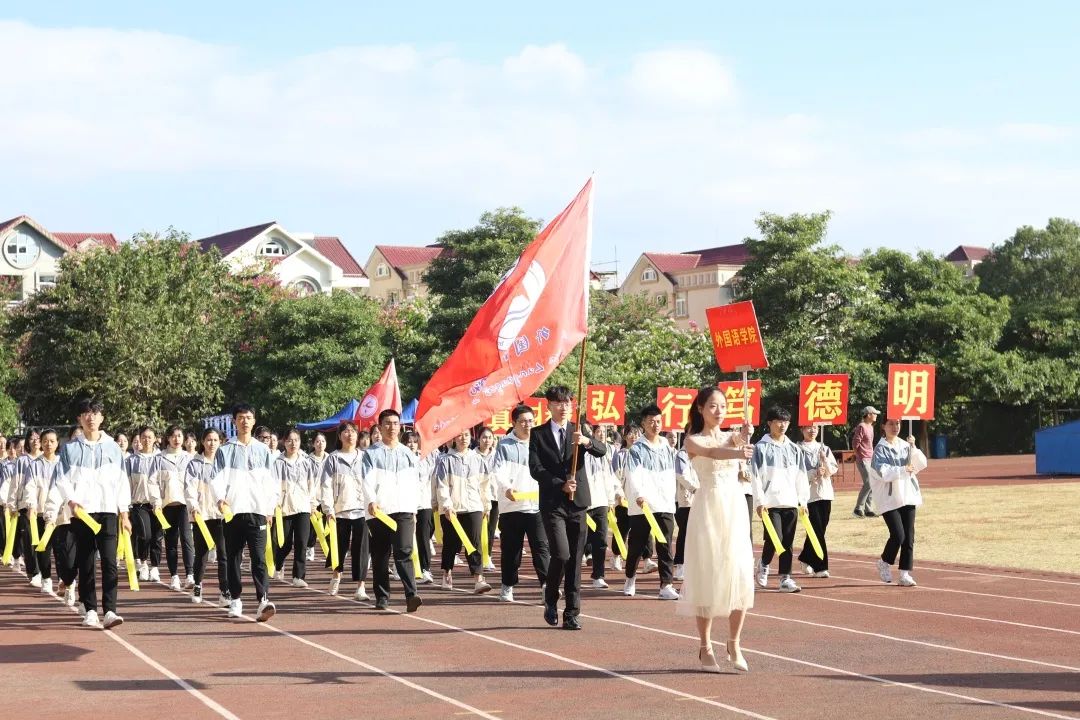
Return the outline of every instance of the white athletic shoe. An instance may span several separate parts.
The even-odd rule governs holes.
[[[300,578],[293,578],[290,584],[294,587],[301,588],[308,588],[308,583],[304,579]]]
[[[436,547],[435,543],[433,539],[429,539],[428,543],[429,545],[429,557],[434,557],[436,554]]]
[[[169,587],[170,590],[178,591],[181,590],[181,581],[179,575],[173,575],[170,582]]]
[[[917,584],[915,580],[911,575],[909,571],[901,571],[899,579],[899,585],[906,587],[915,587]]]
[[[594,578],[591,585],[593,588],[600,589],[606,589],[610,587],[604,578]]]
[[[191,589],[195,587],[195,581],[193,575],[188,575],[185,580],[183,585],[184,589]]]
[[[394,581],[400,581],[400,576],[395,567],[392,565],[389,572],[389,578]]]
[[[434,584],[434,579],[432,574],[429,569],[422,572],[422,576],[419,581],[419,584]]]
[[[807,564],[803,563],[802,566],[804,574],[808,576],[814,576],[815,572],[814,568]]]
[[[489,558],[489,562],[483,567],[484,571],[489,572],[495,572],[497,569],[492,561]]]
[[[769,566],[759,564],[756,579],[758,586],[764,588],[768,586]]]
[[[123,623],[124,619],[113,611],[107,611],[104,616],[102,624],[104,629],[109,629],[117,626]]]
[[[81,618],[85,618],[87,614],[86,606],[80,603],[78,606],[78,611]]]
[[[42,588],[42,577],[40,573],[33,575],[29,581],[30,586],[36,588]]]
[[[315,549],[316,548],[312,547],[307,549],[306,556],[307,561],[315,561]]]
[[[75,605],[76,599],[76,590],[74,586],[70,586],[65,589],[64,596],[64,604],[70,607]]]
[[[453,590],[453,580],[451,571],[444,571],[442,580],[441,584],[441,588],[445,590]]]
[[[455,556],[454,561],[454,566],[456,567],[460,566],[464,564],[460,557],[461,556]]]
[[[876,564],[880,579],[884,583],[892,583],[893,579],[891,568],[889,564],[880,559],[878,559]]]
[[[101,627],[96,610],[87,610],[81,624],[86,627]]]
[[[514,602],[513,591],[513,586],[503,585],[502,584],[499,599],[500,601],[509,602]]]
[[[643,573],[649,573],[657,570],[658,564],[654,560],[650,559],[646,559],[643,568]]]
[[[256,622],[266,622],[276,614],[276,606],[268,598],[264,598],[259,604],[256,616]]]
[[[818,571],[814,573],[813,577],[818,578],[830,578],[830,574],[828,570],[821,570],[823,571]]]
[[[353,599],[359,601],[366,601],[369,599],[368,595],[366,591],[365,582],[361,581],[358,585],[356,590],[354,593]]]
[[[237,598],[230,601],[229,606],[228,617],[235,618],[240,618],[242,615],[243,605],[241,599]]]
[[[671,583],[663,586],[659,591],[658,598],[662,600],[678,600],[680,596]]]
[[[683,581],[685,574],[684,565],[680,564],[674,566],[673,579],[677,581]]]
[[[23,575],[26,575],[26,567],[24,559],[20,557],[16,561],[14,567],[15,571]]]
[[[786,575],[781,578],[778,591],[786,593],[796,593],[801,591],[801,587],[797,585],[790,575]]]
[[[159,570],[156,566],[149,569],[149,581],[157,583],[160,582],[160,574]]]
[[[53,584],[51,578],[49,578],[42,581],[41,592],[44,594],[53,594]]]
[[[491,586],[480,577],[477,580],[474,585],[474,594],[484,594],[488,592],[492,589]]]
[[[621,556],[616,555],[613,562],[613,569],[617,571],[622,571],[624,568],[623,564],[623,560]]]
[[[150,570],[146,562],[140,564],[138,571],[138,578],[140,582],[148,582],[150,578]]]
[[[340,584],[340,577],[335,577],[331,579],[331,580],[328,592],[332,596],[338,595]]]
[[[219,595],[217,603],[218,607],[229,607],[231,604],[231,599],[229,595],[224,593]]]
[[[196,604],[200,604],[203,602],[202,591],[202,585],[196,585],[192,588],[191,601]]]
[[[207,562],[214,564],[217,564],[218,559],[217,552],[216,548],[215,548],[208,551],[207,558]]]
[[[624,587],[622,591],[623,595],[633,597],[636,593],[636,578],[627,578],[624,584]]]

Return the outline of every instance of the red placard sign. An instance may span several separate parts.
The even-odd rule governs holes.
[[[743,383],[739,381],[724,381],[717,384],[727,401],[727,407],[725,415],[721,423],[721,428],[728,428],[741,425],[745,422],[747,405],[743,393]],[[760,417],[762,382],[758,380],[752,380],[747,383],[747,391],[749,395],[750,421],[752,425],[757,424]]]
[[[814,425],[843,425],[847,423],[849,398],[849,376],[845,374],[817,374],[800,376],[799,410],[798,423],[800,427]]]
[[[625,421],[625,386],[619,385],[588,385],[586,393],[586,418],[590,424],[606,424],[623,425]]]
[[[935,364],[890,364],[888,371],[888,398],[886,406],[886,415],[887,419],[912,420],[916,419],[929,420],[934,419],[935,381]]]
[[[710,330],[710,335],[717,362],[722,372],[738,372],[765,369],[769,366],[752,301],[745,301],[706,309],[706,314]]]
[[[683,431],[688,423],[690,410],[697,391],[691,388],[667,387],[657,388],[657,404],[661,410],[662,426],[661,431]]]

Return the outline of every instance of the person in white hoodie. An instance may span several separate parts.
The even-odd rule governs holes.
[[[493,431],[487,427],[483,427],[478,436],[475,452],[479,460],[480,472],[487,477],[483,481],[488,493],[485,499],[488,506],[488,514],[487,539],[489,551],[488,563],[483,568],[485,572],[494,572],[496,568],[492,558],[495,539],[500,515],[498,502],[495,493],[494,466],[496,439]]]
[[[166,444],[164,450],[158,457],[156,481],[159,487],[160,508],[170,527],[164,533],[166,561],[170,574],[170,590],[192,589],[196,583],[192,573],[192,563],[194,551],[191,523],[185,493],[186,470],[192,457],[183,449],[184,431],[177,425],[171,425],[166,430],[164,439]],[[179,561],[182,557],[186,579],[182,582],[178,570]],[[178,554],[177,544],[181,549]]]
[[[114,441],[102,431],[103,405],[99,400],[87,398],[77,404],[77,419],[82,434],[65,444],[60,453],[62,478],[57,484],[61,500],[68,505],[75,517],[70,524],[76,538],[76,556],[78,567],[78,594],[84,611],[83,624],[89,627],[111,628],[123,623],[123,618],[115,612],[118,583],[117,544],[119,528],[130,534],[131,527],[128,517],[130,502],[130,488],[124,475],[122,454]],[[103,618],[99,621],[97,611],[95,561],[100,556]],[[97,534],[77,515],[81,509],[101,526]]]
[[[38,537],[42,536],[45,531],[44,511],[49,490],[59,473],[60,466],[57,454],[58,438],[55,430],[47,430],[39,435],[39,441],[42,452],[38,457],[27,465],[19,505],[21,510],[25,510],[28,528],[24,553],[34,558],[38,584],[34,585],[32,578],[31,584],[41,588],[41,593],[52,594],[53,590],[51,575],[51,554],[53,543],[52,537],[46,548],[40,552],[31,543],[30,524],[36,525]],[[74,578],[68,577],[66,582],[70,584]]]
[[[680,597],[673,585],[673,553],[672,546],[675,524],[676,499],[675,452],[668,440],[660,435],[663,414],[658,406],[650,405],[641,410],[640,417],[643,434],[629,450],[626,467],[625,494],[629,502],[630,534],[625,567],[626,580],[622,594],[629,596],[636,595],[637,561],[647,559],[647,540],[651,533],[651,528],[642,508],[647,502],[666,542],[655,542],[661,587],[658,598],[662,600],[676,600]]]
[[[152,428],[144,426],[137,430],[135,437],[136,452],[126,456],[124,466],[130,489],[132,506],[130,513],[133,530],[133,549],[137,557],[139,581],[160,582],[159,566],[161,560],[162,532],[161,526],[154,513],[154,509],[161,506],[160,485],[157,481],[159,457],[156,434]]]
[[[805,574],[820,578],[829,578],[826,533],[830,518],[834,491],[831,478],[838,472],[839,467],[830,448],[817,440],[819,429],[815,426],[804,426],[799,428],[803,440],[798,444],[804,455],[804,469],[810,493],[807,508],[810,523],[819,541],[824,558],[818,558],[808,537],[805,539],[799,558],[804,567]]]
[[[775,554],[779,553],[780,591],[792,593],[802,590],[791,577],[792,550],[799,513],[805,513],[809,495],[802,451],[786,435],[791,419],[790,413],[781,407],[772,407],[765,416],[769,432],[756,443],[750,463],[750,473],[757,513],[760,518],[767,513],[786,551],[774,547],[772,540],[766,535],[756,577],[757,584],[764,589],[768,583],[769,566]]]
[[[335,596],[339,590],[346,553],[351,554],[351,579],[358,584],[353,596],[355,600],[368,600],[365,584],[369,561],[369,533],[366,521],[366,504],[363,497],[362,466],[364,452],[357,447],[358,429],[353,422],[343,422],[338,429],[339,446],[325,462],[321,482],[321,499],[327,524],[333,521],[336,527],[337,537],[328,538],[329,542],[338,542],[338,565],[332,568],[332,578],[328,593]]]
[[[25,564],[26,574],[32,588],[42,588],[42,574],[38,564],[38,554],[34,546],[30,529],[31,516],[28,512],[28,500],[26,492],[27,472],[30,465],[42,456],[40,433],[35,430],[27,431],[23,441],[25,452],[16,458],[11,485],[9,491],[11,501],[18,515],[16,529],[16,546]]]
[[[386,610],[389,606],[390,588],[390,558],[392,553],[397,574],[404,588],[407,612],[416,612],[423,603],[417,592],[412,557],[415,535],[415,517],[419,487],[419,470],[416,454],[400,442],[401,418],[397,410],[387,409],[379,413],[377,426],[381,442],[373,444],[363,455],[363,480],[367,522],[369,528],[376,609]],[[397,523],[395,528],[388,527],[375,513],[383,513]]]
[[[311,447],[312,451],[305,456],[305,461],[311,465],[310,471],[316,485],[316,501],[319,497],[318,488],[322,477],[323,467],[330,454],[326,452],[327,442],[325,434],[317,430],[312,437]],[[315,546],[318,539],[313,528],[309,534],[309,538],[306,550],[306,559],[310,562],[315,560]]]
[[[887,584],[893,582],[891,566],[896,560],[899,551],[900,586],[911,587],[917,584],[911,574],[913,568],[916,508],[924,503],[917,474],[927,467],[927,458],[915,445],[914,436],[902,441],[900,437],[900,420],[887,420],[882,424],[883,436],[875,447],[871,465],[871,478],[872,500],[875,510],[884,520],[889,531],[889,538],[877,563],[880,579]]]
[[[313,473],[315,467],[301,452],[301,436],[299,430],[290,427],[283,435],[285,451],[275,459],[272,468],[275,479],[281,483],[284,546],[275,548],[275,565],[278,569],[279,579],[285,580],[284,565],[289,553],[293,552],[291,583],[294,587],[307,587],[306,576],[306,549],[311,530],[311,514],[318,506],[319,480]]]
[[[595,523],[595,530],[589,530],[586,539],[586,553],[591,566],[592,588],[603,589],[609,588],[605,578],[608,531],[608,512],[613,510],[616,504],[617,480],[614,473],[609,455],[600,457],[588,454],[583,458],[590,490],[590,506],[586,513]],[[585,433],[602,435],[602,430],[595,428],[590,429],[583,418],[580,425]]]
[[[190,516],[194,522],[197,515],[201,517],[221,558],[220,562],[216,563],[219,595],[218,603],[219,607],[229,607],[231,600],[228,577],[229,566],[226,560],[223,514],[213,498],[210,486],[214,473],[214,464],[218,449],[221,445],[221,433],[213,428],[207,428],[202,435],[202,452],[194,457],[188,465],[185,476],[185,496]],[[192,590],[192,602],[200,604],[203,600],[203,580],[210,550],[202,532],[194,532],[194,576],[195,584]]]
[[[437,453],[433,452],[424,457],[419,456],[419,435],[414,431],[409,431],[404,434],[404,443],[413,452],[417,462],[418,479],[417,498],[417,508],[415,518],[415,541],[421,569],[419,584],[432,584],[434,580],[431,570],[431,561],[433,546],[432,539],[434,531],[434,497],[432,481]]]
[[[470,431],[466,429],[453,438],[450,450],[442,456],[436,468],[435,475],[443,535],[442,564],[443,575],[442,588],[453,589],[452,571],[456,555],[462,550],[463,544],[449,519],[451,514],[455,515],[466,536],[475,548],[474,552],[467,554],[468,565],[474,580],[474,593],[480,594],[489,592],[491,587],[484,579],[480,551],[481,547],[480,536],[483,516],[489,511],[486,483],[488,476],[481,471],[479,455],[469,449]]]
[[[258,605],[256,620],[264,623],[276,614],[276,606],[268,599],[269,583],[265,555],[269,524],[279,500],[280,486],[272,477],[270,452],[267,446],[253,438],[252,431],[255,425],[254,409],[250,405],[240,404],[235,407],[233,414],[236,436],[220,447],[215,456],[211,493],[220,511],[227,516],[226,510],[232,513],[232,519],[225,523],[225,539],[230,599],[228,617],[242,617],[242,561],[244,549],[248,550],[251,573]]]
[[[57,594],[63,593],[64,603],[68,606],[74,606],[76,601],[76,581],[78,573],[76,541],[70,525],[72,517],[71,507],[61,499],[59,483],[63,480],[62,467],[58,454],[56,463],[49,468],[46,456],[30,467],[36,484],[40,485],[34,491],[41,503],[40,483],[46,485],[43,505],[36,506],[45,524],[54,523],[55,528],[48,544],[53,553],[59,579],[56,589]],[[48,445],[47,437],[51,431],[47,431],[42,434],[44,445]]]

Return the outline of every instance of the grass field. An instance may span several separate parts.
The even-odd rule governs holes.
[[[919,508],[916,523],[915,565],[924,560],[1080,574],[1080,500],[1080,482],[1039,484],[924,488],[924,505]],[[879,555],[889,535],[881,518],[858,519],[851,516],[855,491],[837,492],[827,535],[830,551]],[[796,536],[796,557],[802,546],[803,533],[800,527]],[[760,522],[754,522],[755,541],[760,543],[762,530]]]

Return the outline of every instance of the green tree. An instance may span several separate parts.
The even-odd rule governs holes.
[[[466,230],[454,230],[445,233],[436,241],[448,251],[431,263],[424,278],[433,299],[429,328],[438,345],[440,361],[448,356],[462,336],[479,308],[490,295],[498,282],[541,229],[541,221],[527,217],[521,208],[502,208],[482,214],[478,225]]]
[[[251,331],[236,360],[233,383],[237,393],[256,408],[260,422],[279,427],[298,422],[315,420],[335,413],[352,398],[359,398],[380,375],[389,359],[379,322],[381,307],[375,300],[341,291],[329,295],[319,294],[306,297],[285,297],[272,302]]]
[[[19,380],[19,374],[15,364],[16,358],[12,344],[4,341],[0,346],[0,432],[9,433],[15,429],[19,421],[19,411],[17,402],[13,396],[16,384]],[[7,336],[9,320],[6,313],[0,313],[0,337]]]
[[[159,425],[172,421],[192,425],[197,419],[221,410],[223,382],[231,366],[230,350],[240,335],[244,313],[230,302],[249,293],[244,280],[232,277],[217,252],[196,252],[185,234],[171,228],[164,235],[141,233],[116,251],[100,250],[63,257],[56,287],[38,292],[14,312],[6,337],[18,347],[17,364],[22,373],[13,387],[25,420],[37,424],[70,422],[72,403],[81,396],[98,396],[106,403],[108,426],[123,429],[143,422]]]

